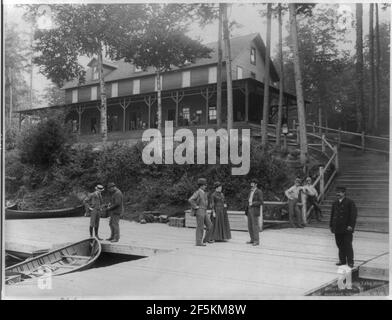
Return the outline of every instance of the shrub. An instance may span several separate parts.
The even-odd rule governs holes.
[[[36,124],[28,127],[24,130],[18,142],[18,148],[20,152],[22,162],[47,168],[56,163],[62,163],[66,161],[69,147],[68,143],[71,141],[71,137],[68,131],[58,119],[54,118],[49,118]]]

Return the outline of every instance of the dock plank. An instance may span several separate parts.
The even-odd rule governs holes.
[[[261,246],[254,247],[245,244],[249,236],[247,232],[232,231],[232,239],[228,242],[219,242],[203,247],[195,247],[195,229],[171,227],[161,223],[143,224],[120,220],[121,237],[119,242],[114,244],[103,241],[103,248],[107,251],[131,254],[137,252],[146,258],[60,276],[52,278],[52,290],[40,290],[34,281],[5,287],[5,298],[77,298],[162,299],[246,299],[292,297],[303,296],[307,292],[337,278],[337,251],[333,236],[328,230],[318,228],[265,230],[260,234]],[[34,250],[79,240],[88,237],[88,217],[25,220],[6,220],[5,236],[6,248],[12,244],[14,249],[27,244],[34,244]],[[389,251],[387,234],[356,232],[354,236],[355,261],[356,265],[361,264]],[[107,219],[101,219],[100,236],[105,238],[110,232]]]

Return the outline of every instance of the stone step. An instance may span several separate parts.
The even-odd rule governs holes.
[[[358,200],[354,202],[357,206],[373,208],[373,207],[389,209],[389,201],[366,201]],[[322,200],[322,205],[327,205],[331,206],[332,204],[336,199],[337,198],[332,198],[334,199],[327,199],[323,201]]]
[[[378,178],[380,179],[364,177],[360,178],[361,177],[356,178],[352,178],[340,177],[336,180],[340,183],[344,183],[359,184],[383,184],[387,185],[389,184],[389,180],[382,177]]]

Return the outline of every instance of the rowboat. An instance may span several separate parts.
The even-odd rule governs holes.
[[[100,242],[95,238],[89,238],[43,254],[20,263],[16,264],[5,269],[6,280],[5,281],[6,284],[11,284],[26,280],[47,276],[56,276],[78,271],[81,271],[90,268],[98,258],[102,250]]]
[[[49,218],[57,218],[70,217],[83,216],[86,208],[82,205],[75,207],[62,209],[46,210],[32,210],[28,211],[24,210],[16,210],[8,208],[5,208],[5,219],[26,219]]]

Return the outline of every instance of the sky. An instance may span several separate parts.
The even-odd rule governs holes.
[[[241,3],[233,3],[231,7],[228,11],[229,21],[235,21],[241,26],[232,30],[232,37],[258,32],[264,40],[266,37],[266,17],[260,17],[258,11],[262,8],[260,4],[248,3],[241,1]],[[5,1],[5,6],[4,17],[5,23],[10,22],[15,22],[18,26],[18,31],[30,33],[31,27],[22,19],[22,9],[18,8],[9,1]],[[200,27],[196,24],[191,25],[189,29],[189,35],[193,38],[198,38],[204,43],[212,42],[216,41],[218,27],[216,22],[203,28]],[[34,67],[33,89],[38,93],[42,93],[43,89],[51,82],[38,72],[38,67]],[[278,39],[278,26],[277,19],[273,19],[272,24],[271,40],[272,44],[272,54],[274,57]],[[339,10],[355,17],[355,3],[339,3]],[[368,35],[369,23],[368,12],[369,8],[368,4],[364,4],[363,9],[363,27],[364,35]],[[353,53],[355,48],[355,29],[351,28],[347,35],[347,39],[351,41],[343,49],[348,49]],[[391,20],[391,13],[389,8],[387,11],[379,10],[380,18],[380,22]],[[80,58],[81,65],[86,65],[90,60],[87,58]],[[287,36],[286,28],[283,28],[283,37]],[[285,24],[289,18],[285,15],[283,23]],[[45,2],[53,3],[53,0]],[[332,3],[332,1],[327,1],[327,3]],[[24,0],[25,3],[30,0]],[[231,2],[239,2],[235,0]],[[99,3],[99,0],[94,1]],[[25,78],[28,79],[28,74]],[[204,2],[202,0],[197,2]]]

